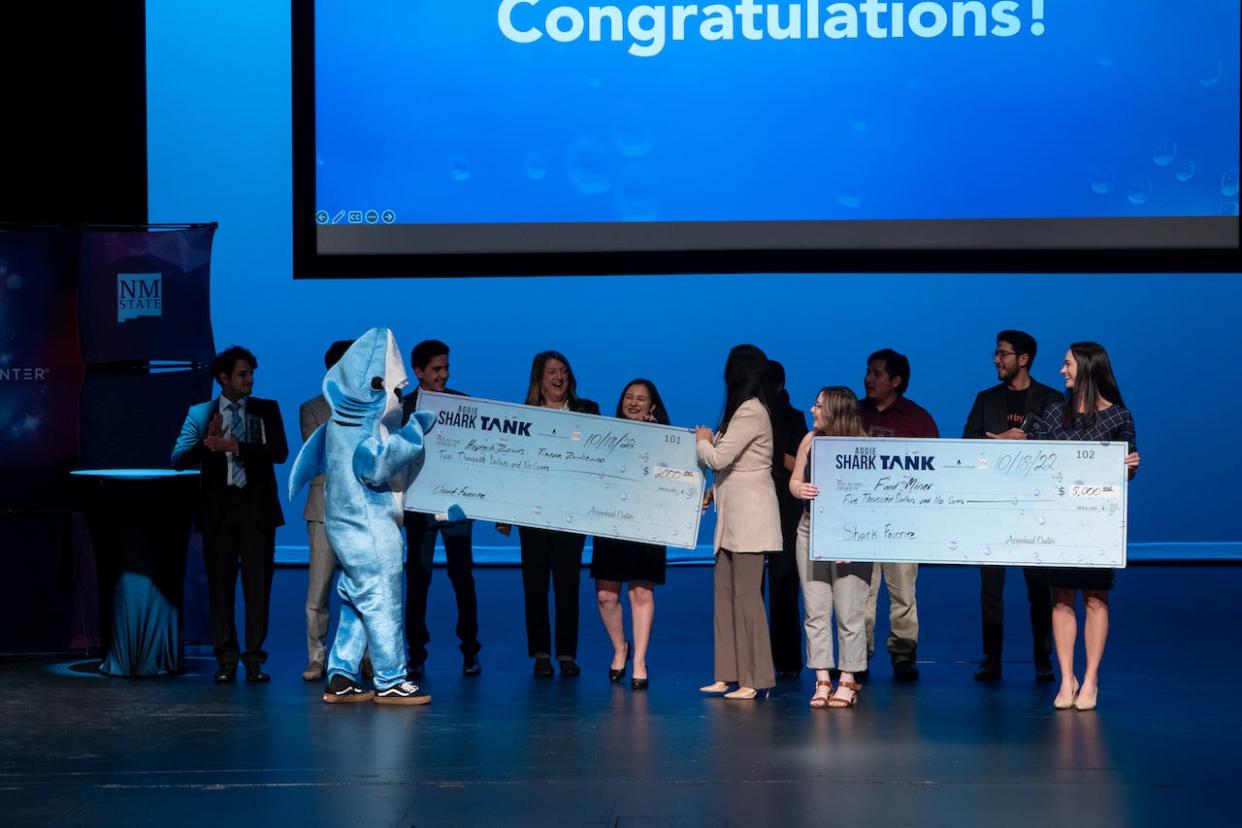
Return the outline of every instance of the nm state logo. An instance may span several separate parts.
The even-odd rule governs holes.
[[[117,273],[117,293],[118,323],[143,316],[158,317],[162,315],[162,274]]]

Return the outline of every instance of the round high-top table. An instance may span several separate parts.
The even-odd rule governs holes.
[[[100,671],[113,676],[176,675],[185,669],[182,617],[186,556],[198,483],[198,472],[161,469],[85,469],[72,472],[77,498],[85,515],[94,551],[100,591],[100,627],[104,656]]]

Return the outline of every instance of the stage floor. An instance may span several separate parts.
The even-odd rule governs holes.
[[[463,678],[452,632],[454,599],[443,570],[436,573],[429,616],[434,639],[426,684],[434,703],[416,708],[321,704],[320,685],[304,683],[303,569],[280,569],[275,584],[270,685],[213,685],[207,651],[190,660],[191,673],[174,679],[109,680],[82,659],[11,659],[0,662],[0,819],[4,825],[598,825],[602,826],[987,825],[1135,825],[1233,821],[1236,777],[1242,769],[1238,595],[1242,588],[1242,567],[1137,567],[1119,574],[1097,712],[1053,711],[1054,686],[1033,683],[1023,579],[1012,569],[1007,586],[1007,657],[1003,682],[983,687],[970,678],[979,653],[977,571],[925,567],[919,580],[922,680],[913,685],[894,685],[886,659],[879,654],[857,709],[837,711],[808,710],[814,676],[780,683],[771,699],[749,703],[702,697],[695,688],[711,680],[711,569],[671,568],[668,585],[657,590],[656,634],[650,657],[651,688],[644,693],[607,682],[609,652],[583,572],[581,678],[534,679],[525,653],[520,577],[515,569],[479,569],[483,675]]]

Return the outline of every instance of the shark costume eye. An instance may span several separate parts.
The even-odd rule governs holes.
[[[383,378],[379,376],[376,376],[371,379],[371,388],[375,390],[381,390],[383,387]]]

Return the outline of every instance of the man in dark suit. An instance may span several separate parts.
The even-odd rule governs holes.
[[[1025,439],[1027,432],[1049,403],[1062,398],[1061,392],[1031,379],[1030,369],[1036,354],[1036,341],[1027,332],[1007,330],[998,333],[993,359],[1000,384],[978,393],[963,431],[963,437],[970,439]],[[996,681],[1001,675],[1003,636],[1003,597],[1005,566],[982,566],[981,571],[981,602],[984,657],[973,678],[978,681]],[[1053,677],[1051,658],[1051,609],[1050,588],[1038,567],[1024,567],[1030,609],[1036,681],[1051,681]]]
[[[473,575],[472,522],[439,520],[434,515],[405,511],[404,516],[407,544],[406,577],[407,581],[406,632],[409,654],[409,671],[414,681],[423,678],[430,637],[426,622],[427,598],[433,572],[433,559],[437,532],[442,536],[447,566],[447,573],[455,593],[457,608],[456,634],[459,639],[464,675],[477,675],[482,672],[478,655],[481,645],[478,639],[477,600]],[[403,423],[416,411],[418,390],[461,394],[446,387],[449,374],[449,346],[438,340],[427,340],[417,344],[411,351],[411,363],[419,386],[406,394],[403,404]]]
[[[209,590],[213,650],[218,663],[215,681],[233,681],[239,659],[244,662],[248,681],[265,682],[271,679],[262,669],[267,654],[262,648],[267,633],[269,600],[274,567],[275,529],[283,523],[273,465],[285,462],[288,452],[283,423],[277,402],[251,397],[257,358],[247,349],[235,345],[217,355],[211,370],[222,388],[219,398],[190,407],[172,453],[172,464],[177,470],[200,468],[199,528],[203,535],[204,554]],[[239,569],[246,608],[245,650],[240,652],[234,621],[234,602]]]

